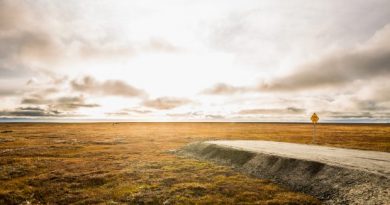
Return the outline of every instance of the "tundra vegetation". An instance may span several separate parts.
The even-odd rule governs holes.
[[[171,150],[177,149],[190,142],[213,139],[253,139],[303,143],[311,143],[312,126],[308,124],[235,123],[78,123],[57,124],[53,123],[1,123],[0,131],[0,204],[154,204],[298,204],[320,204],[318,200],[305,194],[293,192],[274,184],[267,180],[259,179],[239,173],[231,168],[174,155]],[[345,125],[318,124],[316,143],[321,145],[390,152],[390,125]]]

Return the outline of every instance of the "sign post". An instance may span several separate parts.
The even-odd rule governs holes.
[[[316,113],[313,113],[312,117],[311,115],[311,120],[313,124],[313,133],[312,144],[316,143],[315,142],[316,130],[316,125],[318,122],[319,118]]]

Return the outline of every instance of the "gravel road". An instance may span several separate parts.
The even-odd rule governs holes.
[[[254,152],[274,155],[298,159],[302,159],[312,161],[318,161],[326,164],[366,171],[388,177],[390,177],[390,153],[382,152],[347,149],[322,146],[290,143],[266,141],[238,140],[219,140],[215,141],[207,141],[203,143],[215,144],[222,146]]]

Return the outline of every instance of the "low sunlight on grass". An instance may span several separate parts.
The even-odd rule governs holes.
[[[176,149],[190,142],[211,139],[256,139],[303,143],[311,143],[311,124],[271,124],[249,123],[121,123],[117,124],[107,123],[85,124],[37,124],[31,123],[19,124],[0,124],[0,204],[40,203],[45,204],[157,204],[246,204],[319,204],[316,199],[305,194],[292,192],[276,185],[267,180],[257,179],[237,172],[230,168],[173,155],[169,150]],[[319,124],[317,130],[317,142],[322,145],[390,152],[390,125],[323,125]]]

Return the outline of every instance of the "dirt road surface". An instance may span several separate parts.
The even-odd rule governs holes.
[[[227,147],[259,153],[269,154],[291,158],[313,161],[318,161],[326,164],[366,171],[388,177],[390,177],[390,153],[373,151],[369,151],[349,149],[311,145],[290,143],[266,141],[250,140],[218,140],[214,141],[208,141],[204,143],[214,144]]]
[[[243,172],[262,179],[267,179],[296,191],[303,192],[314,196],[321,200],[324,204],[373,204],[371,205],[387,204],[390,200],[390,153],[386,152],[366,151],[313,145],[288,143],[268,141],[240,140],[218,140],[212,141],[195,142],[187,145],[177,152],[180,155],[211,161],[218,164],[231,166],[238,171]]]

